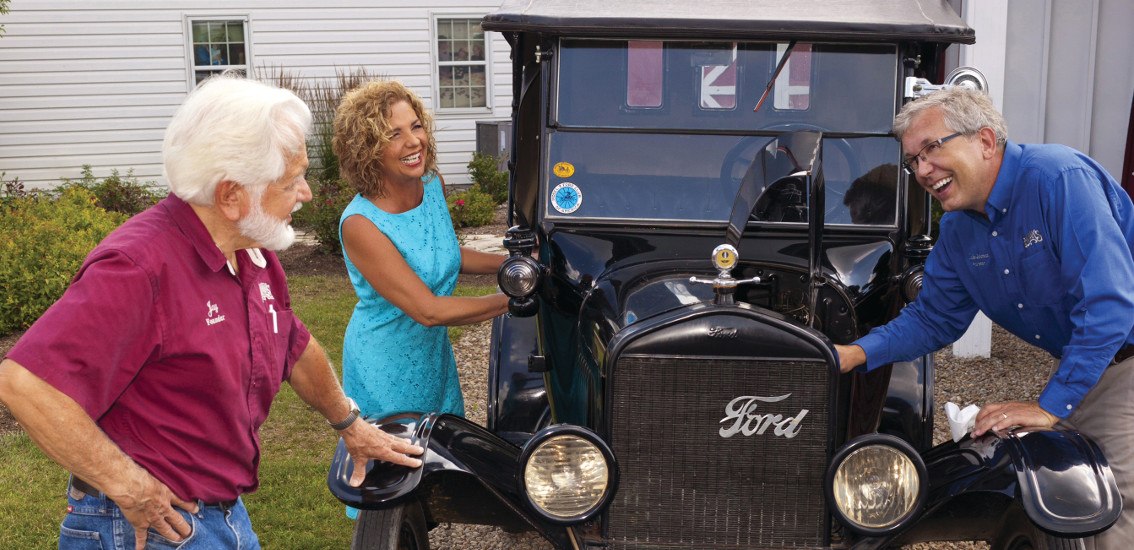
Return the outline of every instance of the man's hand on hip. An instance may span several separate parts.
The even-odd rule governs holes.
[[[200,509],[196,503],[183,501],[172,492],[168,487],[138,466],[134,471],[130,480],[125,483],[126,491],[120,494],[115,494],[105,491],[108,497],[116,503],[135,530],[135,549],[141,550],[145,549],[148,529],[152,529],[162,536],[173,541],[179,541],[190,535],[192,531],[191,527],[172,506],[176,506],[194,514]]]

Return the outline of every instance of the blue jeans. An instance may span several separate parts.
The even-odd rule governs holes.
[[[68,512],[61,525],[59,545],[60,550],[133,550],[135,546],[135,529],[126,519],[117,505],[102,495],[88,495],[72,490],[68,490]],[[234,506],[226,510],[216,506],[206,506],[199,502],[198,514],[191,514],[179,508],[173,507],[192,528],[191,534],[184,540],[177,542],[165,538],[151,529],[148,533],[146,549],[178,548],[187,550],[200,549],[219,549],[260,550],[260,545],[242,501],[238,499]]]

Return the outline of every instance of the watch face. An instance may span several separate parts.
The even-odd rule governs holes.
[[[552,205],[556,211],[565,214],[569,214],[574,212],[581,206],[582,198],[582,194],[578,186],[570,182],[562,182],[553,189],[551,196]]]

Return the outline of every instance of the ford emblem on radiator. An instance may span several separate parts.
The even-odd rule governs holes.
[[[719,433],[722,438],[727,438],[740,433],[745,436],[760,435],[764,434],[770,427],[774,427],[773,435],[786,438],[794,438],[799,432],[801,422],[810,410],[802,409],[794,416],[786,416],[776,413],[761,413],[757,411],[759,403],[774,403],[782,401],[791,396],[791,393],[773,397],[753,396],[739,396],[728,403],[725,408],[725,417],[720,420],[720,424],[731,424],[720,428]]]

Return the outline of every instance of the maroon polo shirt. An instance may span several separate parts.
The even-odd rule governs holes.
[[[172,195],[126,222],[103,240],[89,255],[64,295],[31,327],[7,356],[75,400],[122,450],[184,500],[225,501],[256,489],[260,451],[259,428],[268,415],[270,404],[310,339],[308,330],[292,313],[285,276],[274,253],[252,249],[237,252],[239,272],[235,276],[199,218],[188,204]]]

